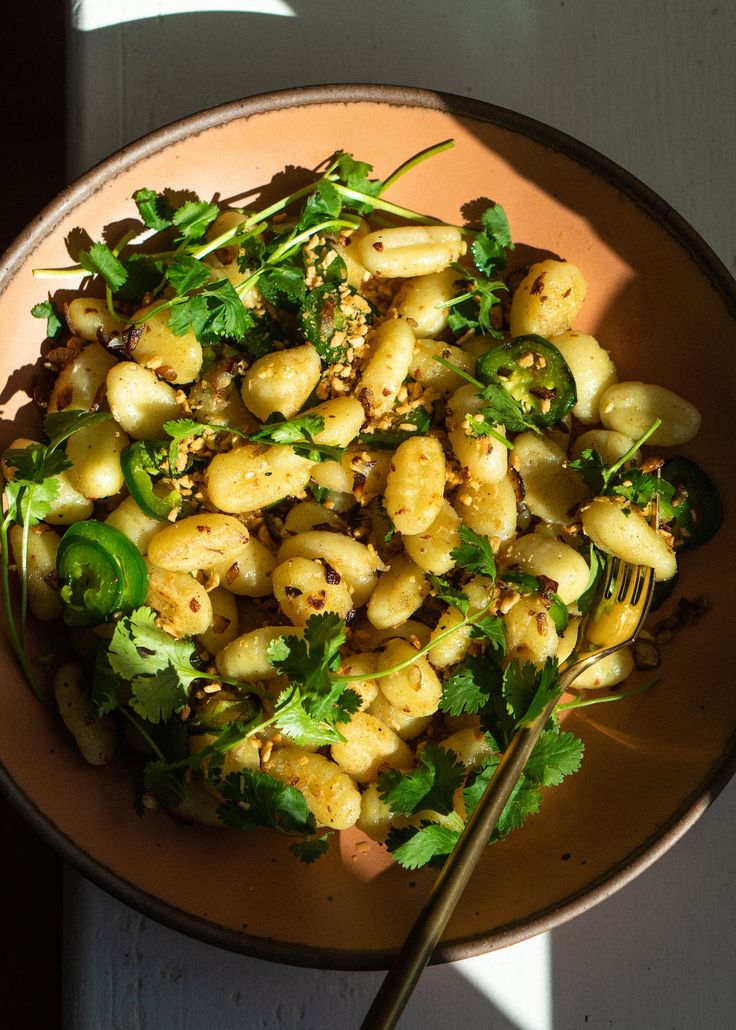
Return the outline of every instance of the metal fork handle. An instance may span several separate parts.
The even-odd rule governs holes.
[[[446,860],[427,900],[391,966],[361,1026],[361,1030],[391,1030],[396,1024],[436,946],[478,862],[545,725],[557,700],[549,704],[540,717],[531,725],[522,727],[514,734],[495,772],[451,853]]]
[[[393,962],[359,1030],[391,1030],[396,1025],[458,902],[463,893],[538,740],[562,695],[578,675],[595,662],[619,649],[622,644],[584,656],[561,673],[557,693],[533,723],[521,727],[514,733],[495,771],[456,844],[443,866],[424,905]]]

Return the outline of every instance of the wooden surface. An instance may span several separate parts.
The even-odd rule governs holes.
[[[495,0],[371,3],[289,0],[274,14],[253,13],[257,2],[218,6],[245,10],[162,15],[177,4],[150,1],[147,10],[163,16],[93,29],[96,14],[104,7],[107,21],[137,9],[132,0],[111,4],[82,0],[71,5],[85,30],[70,33],[69,171],[75,174],[131,138],[201,107],[263,90],[328,81],[381,81],[436,88],[488,100],[551,123],[609,155],[662,195],[704,236],[732,272],[736,266],[736,225],[733,202],[736,161],[736,5],[717,0],[623,0],[614,6],[588,0]],[[502,952],[427,971],[401,1025],[406,1030],[439,1026],[531,1030],[621,1028],[730,1030],[736,1019],[736,990],[732,973],[736,956],[736,790],[733,783],[684,840],[636,881],[602,905],[556,931]],[[136,915],[70,872],[67,890],[65,954],[65,1026],[77,1030],[154,1028],[158,1030],[250,1027],[277,1030],[358,1026],[380,975],[291,969],[234,956],[184,938]],[[724,668],[724,682],[692,688],[732,690],[733,672]]]

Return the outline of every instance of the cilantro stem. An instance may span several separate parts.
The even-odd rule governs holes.
[[[379,195],[385,191],[397,181],[402,176],[427,159],[451,148],[455,145],[455,139],[448,139],[430,147],[426,148],[404,162],[390,175],[385,179],[379,191]]]
[[[121,705],[119,710],[141,736],[151,749],[152,751],[160,761],[165,761],[165,756],[157,744],[148,732],[140,720],[136,718],[126,705]]]
[[[436,644],[463,628],[473,625],[487,615],[493,604],[492,600],[488,605],[471,615],[464,617],[459,623],[447,627],[431,639],[427,644],[420,648],[410,657],[386,669],[375,672],[368,675],[364,673],[360,674],[338,675],[334,678],[337,682],[346,683],[368,679],[380,679],[401,671],[413,665],[419,658],[423,657],[431,651]]]
[[[558,704],[556,708],[557,711],[563,711],[592,706],[593,705],[626,699],[640,695],[646,692],[658,683],[661,677],[656,676],[641,686],[627,691],[622,691],[618,693],[589,698],[581,695],[572,701]]]
[[[448,224],[440,219],[388,202],[379,197],[363,193],[346,186],[338,182],[332,182],[334,189],[343,196],[366,204],[405,219],[435,225],[444,225]]]
[[[657,418],[639,439],[635,441],[632,445],[621,458],[606,470],[605,475],[606,486],[610,480],[634,455],[639,448],[645,444],[645,443],[662,424],[661,419]]]
[[[41,690],[37,682],[21,638],[18,633],[13,613],[10,591],[9,570],[9,550],[8,529],[11,521],[7,514],[0,523],[0,588],[2,595],[2,606],[7,633],[14,653],[20,665],[30,689],[36,698],[47,707],[50,700]],[[4,479],[0,473],[0,485],[4,491]]]
[[[458,365],[452,362],[447,360],[439,355],[433,355],[433,359],[445,367],[458,375],[472,385],[476,386],[480,392],[485,389],[485,385],[473,377],[465,370]]]
[[[485,385],[477,380],[459,366],[454,363],[447,360],[438,355],[433,355],[433,359],[457,374],[471,384],[477,387],[480,393],[485,389]],[[504,446],[509,450],[513,449],[513,443],[507,438],[489,426],[487,431],[482,435],[489,435]],[[470,418],[472,423],[472,418],[468,416]]]
[[[269,256],[267,263],[269,265],[278,263],[283,260],[313,236],[321,232],[336,229],[349,228],[354,230],[359,227],[358,219],[329,219],[306,229],[296,236],[286,241]]]
[[[20,619],[19,636],[24,640],[27,622],[28,598],[28,543],[30,528],[29,519],[25,517],[22,529],[21,560],[21,567],[19,571],[21,584]],[[28,509],[31,508],[32,497],[33,493],[33,487],[28,488]]]
[[[234,687],[239,690],[254,694],[260,698],[271,698],[268,692],[256,687],[250,683],[243,681],[228,679],[216,674],[213,674],[197,671],[195,679],[201,679]],[[186,672],[187,675],[191,675],[191,670],[182,668],[178,671]]]

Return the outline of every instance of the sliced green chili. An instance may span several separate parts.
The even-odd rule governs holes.
[[[525,335],[487,351],[478,360],[475,373],[478,380],[484,384],[499,383],[511,394],[531,420],[539,427],[549,426],[560,422],[577,401],[574,377],[563,356],[553,344],[536,335]]]
[[[121,452],[120,461],[125,483],[131,495],[144,513],[152,518],[165,521],[173,510],[181,506],[182,498],[180,493],[174,489],[162,497],[155,493],[151,470],[150,445],[148,441],[139,441],[128,446]]]
[[[128,613],[144,603],[148,587],[146,566],[143,557],[131,541],[119,531],[103,523],[90,520],[77,522],[69,526],[60,542],[57,554],[57,570],[59,581],[59,593],[64,605],[64,620],[68,625],[91,626],[104,622],[116,611]]]

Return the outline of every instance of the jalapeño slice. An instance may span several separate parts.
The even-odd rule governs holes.
[[[696,463],[683,456],[675,456],[665,462],[661,471],[662,478],[676,489],[671,501],[675,514],[670,526],[674,539],[674,549],[680,551],[698,546],[715,534],[723,521],[723,511],[720,496],[714,483]]]
[[[126,486],[134,499],[143,512],[150,517],[162,521],[167,520],[170,513],[182,505],[182,498],[176,489],[162,496],[155,493],[151,470],[152,468],[149,441],[138,441],[124,448],[120,456],[121,468]],[[168,446],[162,443],[162,447]]]
[[[65,607],[63,618],[69,626],[92,626],[103,622],[116,611],[130,612],[144,603],[147,592],[147,570],[143,557],[130,540],[119,531],[103,523],[91,520],[74,523],[67,529],[60,542],[57,554],[57,569],[60,586],[59,592]]]
[[[481,356],[477,362],[476,377],[485,384],[496,383],[504,387],[514,398],[535,425],[541,428],[559,423],[577,401],[575,382],[572,373],[563,356],[550,342],[536,335],[524,335],[492,349]]]

